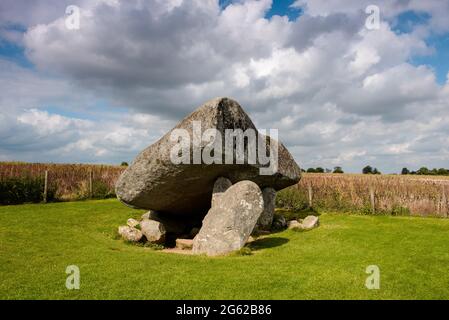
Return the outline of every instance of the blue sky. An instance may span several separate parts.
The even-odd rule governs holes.
[[[368,163],[386,172],[398,172],[404,165],[412,168],[449,166],[449,116],[447,75],[449,71],[449,1],[431,0],[416,5],[412,2],[375,0],[380,9],[382,28],[368,33],[364,26],[365,8],[372,1],[342,1],[306,0],[290,1],[249,0],[209,2],[173,2],[173,6],[150,0],[141,5],[133,1],[122,1],[119,7],[97,0],[43,0],[32,2],[21,0],[3,0],[0,7],[0,160],[114,163],[131,160],[141,150],[163,134],[201,103],[216,96],[231,96],[241,103],[259,128],[280,128],[280,136],[301,166],[343,167],[346,171],[357,172]],[[82,27],[76,31],[66,29],[63,22],[66,4],[75,4],[81,8]]]
[[[411,62],[415,65],[427,65],[432,67],[440,84],[444,84],[447,80],[447,75],[449,71],[449,34],[443,34],[441,35],[433,35],[425,40],[428,46],[434,48],[434,52],[430,55],[413,57],[411,58]]]
[[[283,16],[287,16],[290,20],[296,20],[301,14],[302,10],[299,8],[292,7],[292,4],[296,1],[292,0],[287,0],[283,1],[274,1],[270,10],[267,12],[266,17],[270,18],[275,15]]]
[[[17,43],[9,40],[3,37],[0,37],[0,56],[5,58],[18,64],[24,67],[31,68],[33,67],[32,63],[25,57],[24,47]],[[4,26],[3,28],[8,31],[15,31],[19,33],[26,33],[26,28],[22,26],[18,25],[9,25]]]
[[[428,46],[434,49],[434,52],[428,55],[411,57],[410,62],[415,65],[428,65],[434,70],[439,84],[445,84],[449,70],[449,33],[438,34],[432,33],[425,40]],[[424,26],[429,23],[431,16],[426,13],[414,11],[408,11],[399,15],[396,20],[392,25],[394,31],[400,34],[413,32],[414,29],[418,26]]]

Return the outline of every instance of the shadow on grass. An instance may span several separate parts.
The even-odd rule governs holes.
[[[249,247],[252,251],[256,251],[262,249],[272,248],[280,246],[285,244],[290,241],[288,240],[290,239],[279,237],[268,237],[270,238],[266,238],[258,239],[252,242],[248,245]]]

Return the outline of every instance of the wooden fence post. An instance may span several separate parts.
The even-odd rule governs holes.
[[[308,185],[308,195],[309,203],[309,207],[312,207],[313,203],[313,192],[312,187],[310,182]]]
[[[371,204],[372,214],[375,214],[375,195],[373,187],[371,186],[369,190],[370,194],[370,200]]]
[[[93,172],[91,169],[89,172],[89,198],[92,198],[93,196]]]
[[[44,179],[44,185],[43,202],[46,203],[47,203],[48,187],[48,170],[45,170]]]
[[[447,199],[445,189],[444,183],[442,186],[441,209],[441,210],[445,217],[448,218],[448,212]]]

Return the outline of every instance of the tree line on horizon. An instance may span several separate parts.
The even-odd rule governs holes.
[[[410,171],[408,168],[404,167],[401,172],[402,175],[438,175],[445,176],[449,175],[449,169],[442,168],[436,169],[438,168],[429,169],[426,167],[422,167],[419,169],[415,171]]]
[[[319,167],[315,168],[308,168],[307,170],[303,169],[301,169],[301,172],[314,173],[344,173],[343,168],[339,166],[335,166],[333,170],[326,168]]]
[[[438,168],[429,169],[426,167],[422,167],[416,171],[410,170],[405,167],[401,171],[401,175],[432,175],[449,176],[449,169],[442,168],[436,169]],[[313,168],[313,167],[306,169],[301,169],[302,172],[311,173],[344,173],[342,167],[336,166],[333,170],[328,168],[319,167]],[[362,174],[372,174],[376,175],[381,173],[377,168],[367,165],[362,170]]]

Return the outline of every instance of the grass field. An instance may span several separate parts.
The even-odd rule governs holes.
[[[449,220],[432,218],[377,216],[366,216],[322,214],[320,228],[307,232],[284,231],[254,242],[252,255],[212,258],[172,254],[127,244],[114,238],[114,230],[131,216],[139,217],[141,211],[130,209],[113,199],[41,205],[37,204],[0,207],[0,299],[271,299],[449,299],[449,247],[448,242]],[[366,267],[373,264],[379,266],[381,274],[381,286],[379,290],[369,290],[365,287]],[[76,265],[80,267],[81,289],[68,291],[65,286],[66,276],[65,270],[68,265]]]

